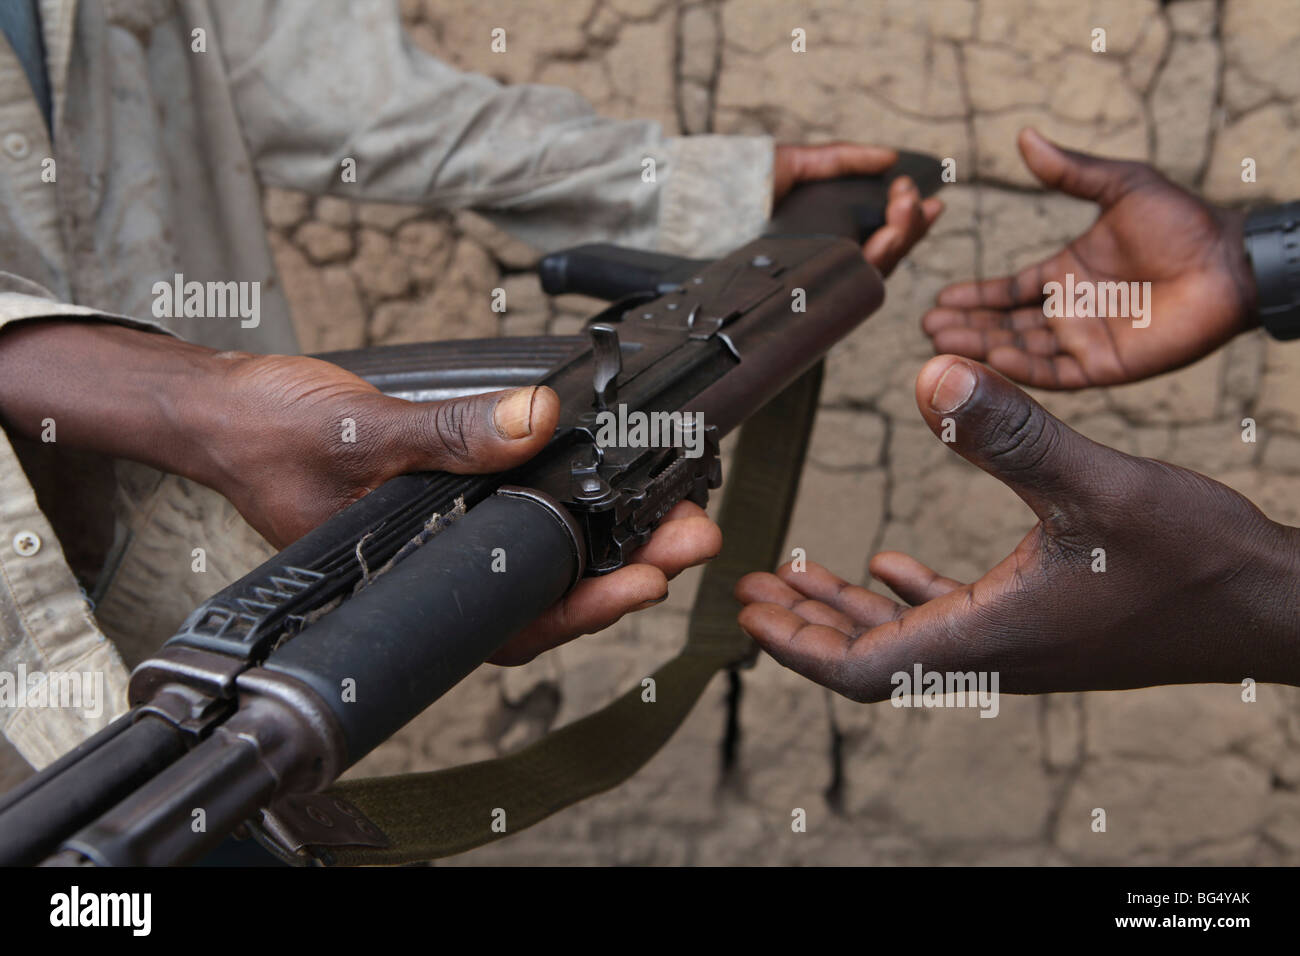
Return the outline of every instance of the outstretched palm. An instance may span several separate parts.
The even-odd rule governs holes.
[[[1186,365],[1204,356],[1252,323],[1254,285],[1242,247],[1242,214],[1217,209],[1178,187],[1145,164],[1108,160],[1056,148],[1030,129],[1021,133],[1020,148],[1030,169],[1047,186],[1100,204],[1100,215],[1093,225],[1059,252],[1015,274],[988,280],[958,283],[944,289],[922,323],[936,350],[983,360],[1012,379],[1037,387],[1066,389],[1131,382]],[[1150,297],[1140,299],[1143,312],[1139,328],[1132,298],[1124,316],[1084,317],[1045,308],[1045,284],[1066,282],[1069,275],[1076,290],[1083,283],[1150,283]]]

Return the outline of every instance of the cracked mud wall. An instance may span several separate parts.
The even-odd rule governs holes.
[[[817,2],[626,0],[403,0],[402,12],[414,42],[458,66],[505,80],[570,85],[610,116],[655,118],[672,132],[771,133],[784,140],[853,139],[921,149],[958,161],[944,219],[889,281],[887,304],[833,354],[789,545],[865,584],[867,558],[882,547],[907,551],[958,579],[972,579],[1004,557],[1033,522],[1010,490],[953,455],[927,429],[914,408],[912,379],[931,351],[917,323],[940,287],[961,277],[998,275],[1043,257],[1091,223],[1090,205],[1040,192],[1021,165],[1013,137],[1028,122],[1073,147],[1147,161],[1218,202],[1249,204],[1300,197],[1300,4],[1289,0],[1047,2],[976,0]],[[455,863],[1300,863],[1300,690],[1261,685],[1257,704],[1243,704],[1235,684],[1002,699],[1000,716],[854,705],[761,658],[733,688],[720,676],[667,748],[631,782]],[[575,297],[548,302],[528,269],[537,254],[468,213],[451,216],[272,191],[265,197],[272,242],[307,351],[436,338],[574,332],[595,304]],[[1186,370],[1132,386],[1037,397],[1077,430],[1109,446],[1195,468],[1242,491],[1274,519],[1300,525],[1300,345],[1282,346],[1255,332]],[[357,768],[360,773],[389,773],[453,765],[509,752],[603,704],[648,674],[680,646],[698,572],[682,575],[665,604],[516,669],[483,668]],[[491,27],[508,28],[509,54],[489,52]],[[1240,420],[1258,421],[1259,443],[1240,442]],[[1092,807],[1107,808],[1108,833],[1090,831]],[[1108,53],[1088,51],[1093,28],[1107,30]],[[491,312],[490,289],[506,288],[508,312]],[[793,28],[807,30],[808,53],[790,52]],[[807,810],[808,832],[791,833],[791,810]],[[1241,182],[1242,158],[1256,159],[1258,182]]]

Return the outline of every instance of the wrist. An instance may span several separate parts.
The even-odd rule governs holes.
[[[1259,571],[1239,594],[1242,600],[1238,608],[1238,618],[1243,634],[1252,634],[1258,643],[1258,647],[1242,646],[1247,656],[1241,678],[1252,677],[1259,681],[1282,683],[1300,686],[1300,550],[1300,529],[1263,519],[1267,523],[1249,560]]]
[[[240,352],[204,350],[204,354],[190,357],[191,366],[186,377],[168,376],[165,386],[159,390],[159,410],[166,423],[165,431],[172,439],[165,463],[157,467],[190,479],[229,496],[246,471],[242,465],[261,434],[250,422],[248,411],[242,406],[246,391],[240,384],[263,356]]]
[[[1224,237],[1223,250],[1227,274],[1234,290],[1237,306],[1234,329],[1237,334],[1259,327],[1257,283],[1246,245],[1245,230],[1247,214],[1244,210],[1220,209],[1218,213]]]
[[[8,428],[19,434],[134,461],[204,481],[208,472],[205,450],[223,415],[220,383],[225,375],[217,352],[167,336],[106,323],[63,320],[27,322],[5,328],[0,340],[0,412]]]

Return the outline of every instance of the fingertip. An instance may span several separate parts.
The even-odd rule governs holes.
[[[667,600],[669,593],[667,586],[654,596],[647,599],[633,608],[633,612],[638,611],[647,610],[662,603]]]
[[[541,385],[535,387],[533,398],[532,419],[534,434],[543,434],[549,438],[553,434],[558,423],[561,409],[561,404],[558,394],[548,386]]]
[[[914,191],[904,191],[891,199],[887,207],[886,216],[887,220],[893,223],[907,224],[916,214],[919,194]]]
[[[802,627],[806,622],[791,610],[779,604],[766,601],[756,601],[745,606],[737,615],[737,619],[743,629],[770,652],[774,647],[784,643]]]
[[[650,564],[629,564],[624,567],[631,569],[638,569],[637,578],[633,585],[642,601],[657,603],[667,597],[669,588],[669,579],[660,567]]]
[[[961,355],[963,359],[973,359],[977,362],[983,362],[987,350],[984,345],[984,335],[977,330],[954,326],[954,328],[941,329],[930,337],[930,343],[935,349],[935,355]]]
[[[737,620],[742,629],[751,637],[760,643],[764,643],[764,622],[770,617],[772,605],[761,603],[750,603],[741,609],[737,616]]]
[[[897,591],[896,584],[910,572],[914,573],[918,567],[924,567],[908,554],[898,551],[888,550],[874,554],[868,563],[868,570],[872,577]]]
[[[821,566],[815,562],[805,559],[797,570],[793,561],[781,565],[776,572],[776,576],[786,583],[792,584],[800,580],[811,571],[822,570]]]
[[[733,596],[739,601],[745,604],[754,602],[761,587],[762,581],[765,576],[771,576],[766,572],[751,572],[742,576],[737,582],[733,590]]]
[[[579,595],[585,599],[591,594],[599,594],[601,601],[630,608],[646,601],[665,597],[668,589],[668,578],[658,566],[641,562],[629,562],[615,571],[597,578],[584,578],[565,600],[570,600]]]
[[[695,517],[707,517],[707,510],[689,499],[683,499],[671,508],[664,517],[661,523]]]
[[[1022,351],[1014,346],[1008,345],[999,345],[989,351],[986,361],[989,366],[998,371],[1002,371],[1008,364],[1024,364],[1020,361],[1025,357]]]
[[[1052,146],[1051,142],[1034,126],[1025,126],[1020,129],[1017,135],[1017,144],[1023,155],[1027,155],[1029,151]]]
[[[974,292],[975,284],[971,282],[962,282],[943,287],[936,296],[936,305],[955,308],[971,308],[978,304],[977,297]]]
[[[937,306],[926,311],[923,315],[921,321],[921,327],[927,334],[932,336],[939,331],[950,328],[964,326],[964,313],[960,310],[944,306]]]
[[[1026,165],[1034,176],[1045,185],[1055,187],[1060,177],[1064,155],[1060,149],[1033,127],[1025,127],[1018,136],[1018,146]]]
[[[985,341],[981,331],[958,325],[937,329],[931,337],[931,341],[936,353],[962,356],[967,359],[982,360],[986,357]]]
[[[963,406],[974,392],[978,379],[978,374],[973,362],[962,356],[951,354],[942,354],[928,360],[917,375],[916,384],[916,400],[921,411],[928,416],[935,414],[949,414]]]
[[[892,550],[886,550],[874,554],[868,561],[868,572],[875,578],[880,579],[882,574],[888,574],[899,559],[907,557],[903,552]]]
[[[805,596],[824,600],[827,592],[850,586],[848,582],[826,567],[811,560],[804,560],[797,571],[793,565],[783,566],[778,573],[779,579],[794,592]]]
[[[998,346],[990,351],[986,360],[988,365],[995,371],[1005,377],[1017,382],[1030,383],[1032,376],[1032,362],[1031,357],[1013,346]]]
[[[910,238],[915,218],[915,207],[912,203],[900,216],[902,223],[898,226],[892,227],[880,257],[881,261],[877,266],[883,276],[889,276],[903,259],[914,240]]]
[[[908,193],[917,192],[917,188],[913,180],[908,176],[904,174],[896,177],[890,184],[888,195],[890,199],[896,199]]]
[[[701,561],[707,561],[716,558],[723,546],[723,537],[721,529],[707,514],[694,514],[673,519],[681,523],[674,528],[683,543],[688,543],[692,558]],[[692,560],[692,564],[698,561]]]
[[[892,148],[862,144],[845,144],[859,152],[863,159],[863,171],[867,174],[878,174],[885,171],[897,163],[899,156],[898,151]]]
[[[883,273],[887,274],[890,269],[890,252],[897,240],[898,230],[892,225],[886,224],[872,234],[863,249],[864,258]]]
[[[702,564],[715,558],[722,549],[721,531],[714,522],[705,515],[692,515],[661,523],[647,542],[638,548],[629,559],[629,564],[652,565],[671,579],[690,567]]]
[[[529,386],[502,391],[490,405],[492,421],[498,436],[506,442],[527,444],[542,440],[548,440],[556,427],[559,411],[559,399],[554,391],[544,386]],[[475,402],[475,398],[470,398],[454,401]]]
[[[669,582],[662,570],[652,564],[630,563],[599,579],[587,578],[563,600],[569,604],[570,625],[582,633],[596,633],[614,624],[625,614],[643,610],[663,602],[669,595]]]

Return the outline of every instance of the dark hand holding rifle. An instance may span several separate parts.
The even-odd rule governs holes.
[[[228,362],[240,418],[278,419],[247,447],[217,441],[210,465],[188,473],[228,494],[258,528],[285,541],[348,500],[355,501],[196,609],[164,648],[134,671],[129,692],[134,711],[0,801],[0,861],[34,862],[63,847],[60,862],[161,863],[195,860],[235,826],[277,803],[322,789],[486,659],[523,660],[587,627],[600,627],[646,599],[609,584],[649,566],[659,598],[668,575],[717,551],[717,530],[699,510],[720,479],[716,441],[782,392],[881,303],[882,282],[859,245],[883,224],[890,256],[929,224],[908,188],[878,177],[833,183],[813,201],[783,203],[812,217],[773,223],[771,233],[710,264],[596,245],[549,257],[542,270],[549,291],[604,292],[619,300],[589,322],[588,336],[523,341],[525,350],[560,349],[550,372],[526,392],[429,405],[404,402],[406,371],[434,353],[464,372],[466,356],[444,343],[330,356],[343,366],[396,369],[388,396],[351,374],[310,360],[182,354],[160,379],[193,382],[185,363]],[[595,423],[617,406],[622,414],[703,416],[703,441],[601,444]],[[231,406],[150,405],[135,394],[136,407],[166,427],[187,410],[229,427]],[[364,455],[332,447],[342,417],[353,418]],[[140,460],[166,467],[169,451],[147,442],[132,447]],[[938,188],[937,163],[912,155],[907,166]],[[854,213],[831,229],[816,229],[817,219],[841,206]],[[478,344],[517,360],[519,341]],[[207,808],[207,830],[195,833],[188,819],[194,807]]]
[[[552,438],[560,405],[550,388],[533,387],[419,404],[388,397],[353,373],[315,358],[219,352],[159,335],[105,323],[44,321],[12,324],[0,333],[0,419],[18,433],[35,437],[48,416],[57,420],[61,444],[145,463],[208,485],[232,502],[252,527],[281,549],[393,477],[413,471],[442,471],[467,475],[506,471],[532,458]],[[492,657],[497,664],[520,664],[561,643],[608,628],[625,614],[663,601],[673,576],[716,555],[721,545],[719,531],[697,504],[678,504],[626,566],[601,578],[584,580]],[[897,151],[851,144],[776,147],[774,193],[778,203],[796,183],[850,175],[882,173],[897,161]],[[942,208],[939,199],[922,201],[914,183],[905,176],[894,179],[882,226],[867,240],[863,255],[886,273],[925,233]],[[354,421],[355,441],[342,441],[344,419]]]
[[[503,471],[529,460],[547,443],[556,426],[560,403],[549,388],[531,387],[420,404],[386,396],[353,373],[316,358],[217,352],[158,335],[108,324],[59,321],[13,325],[0,336],[0,412],[10,428],[35,437],[47,416],[56,419],[61,444],[136,460],[197,481],[222,493],[271,544],[283,548],[396,475],[425,469],[475,475]],[[718,553],[720,532],[697,505],[683,501],[625,567],[601,579],[584,581],[497,653],[500,663],[521,663],[550,647],[609,626],[624,614],[663,600],[670,577]],[[347,426],[356,441],[342,440]]]
[[[850,143],[839,142],[819,145],[777,145],[774,162],[774,204],[777,208],[796,184],[821,181],[853,176],[877,176],[885,173],[899,161],[899,153],[893,149]],[[869,235],[863,246],[863,256],[887,277],[905,255],[927,232],[943,211],[943,201],[936,197],[923,198],[917,184],[908,175],[898,175],[889,184],[882,224]]]

